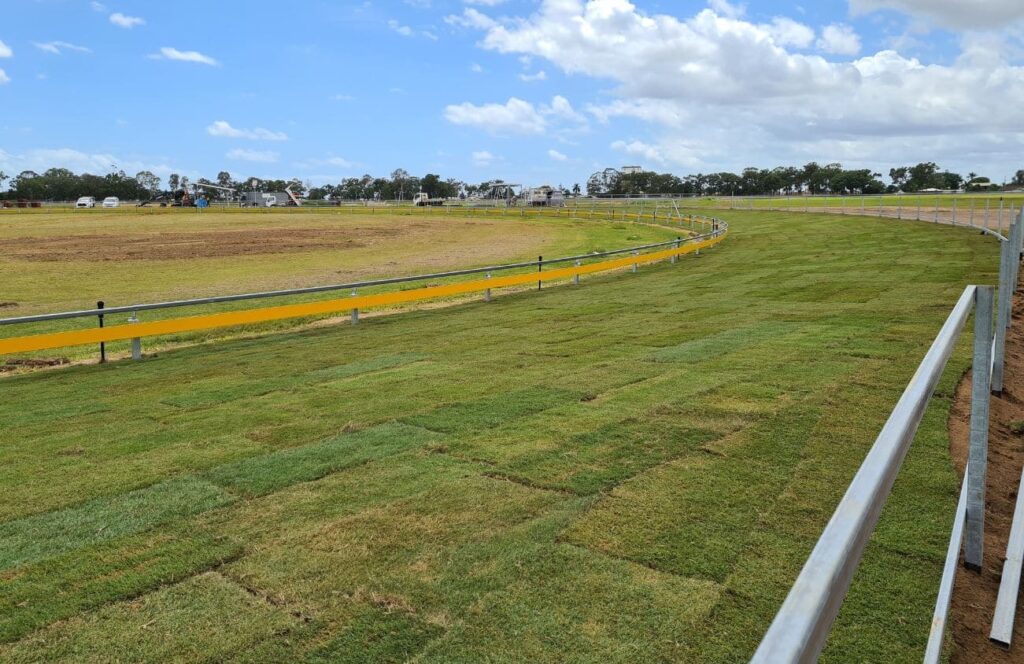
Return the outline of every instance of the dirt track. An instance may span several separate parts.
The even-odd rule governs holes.
[[[10,258],[33,261],[59,261],[74,260],[97,261],[186,259],[300,252],[321,249],[339,249],[365,247],[376,238],[394,237],[404,233],[399,228],[351,226],[343,228],[313,228],[291,227],[239,229],[189,232],[125,233],[116,236],[95,234],[48,237],[27,237],[0,239],[0,254]]]
[[[1024,436],[1011,432],[1010,422],[1024,421],[1024,310],[1024,301],[1019,286],[1014,301],[1013,323],[1007,337],[1004,391],[991,399],[983,570],[979,573],[968,571],[960,564],[955,581],[950,620],[954,644],[951,660],[954,664],[980,662],[1024,662],[1024,613],[1019,603],[1011,650],[1007,651],[988,640],[1008,537],[1024,460]],[[971,383],[969,373],[958,386],[949,421],[951,454],[962,478],[968,446],[970,410]]]

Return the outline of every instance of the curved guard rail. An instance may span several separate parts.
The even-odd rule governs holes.
[[[0,325],[5,325],[116,314],[158,309],[359,288],[473,274],[488,273],[488,278],[437,286],[315,302],[283,305],[249,310],[217,313],[142,323],[131,323],[106,327],[5,338],[0,339],[0,355],[27,352],[220,328],[360,310],[372,307],[387,306],[538,282],[552,281],[670,259],[718,244],[728,234],[728,224],[717,219],[693,216],[689,221],[707,226],[710,232],[692,237],[592,254],[439,273],[300,289],[223,296],[2,319]],[[492,272],[555,264],[573,262],[572,266],[552,270],[490,278]],[[582,265],[582,260],[629,253],[626,257]],[[648,253],[636,252],[657,249]]]

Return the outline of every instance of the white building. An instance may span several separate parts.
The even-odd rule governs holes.
[[[630,166],[623,166],[620,170],[621,173],[625,175],[635,174],[643,172],[644,169],[638,165],[632,165]]]

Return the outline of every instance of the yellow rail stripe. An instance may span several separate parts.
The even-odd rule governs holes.
[[[539,272],[468,281],[447,285],[322,301],[195,316],[158,321],[0,339],[0,355],[60,348],[72,346],[180,333],[342,312],[398,304],[543,281],[550,281],[625,267],[635,264],[644,264],[667,259],[674,255],[684,255],[718,243],[724,238],[725,234],[718,237],[666,250],[584,265]]]

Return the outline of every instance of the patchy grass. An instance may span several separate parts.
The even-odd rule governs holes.
[[[998,248],[992,240],[959,228],[850,217],[730,212],[733,234],[720,248],[663,265],[451,308],[174,350],[144,362],[67,368],[0,379],[0,661],[342,661],[369,652],[376,661],[663,661],[730,662],[748,659],[882,423],[966,282],[994,282]],[[952,387],[968,359],[966,345],[957,352],[906,461],[823,658],[827,661],[910,661],[923,651],[957,489],[944,428]]]

